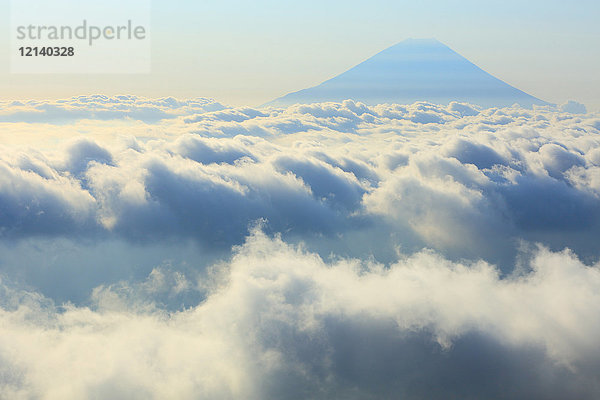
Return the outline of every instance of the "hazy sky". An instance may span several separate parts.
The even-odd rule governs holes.
[[[212,97],[229,105],[258,105],[289,92],[312,86],[338,74],[389,46],[407,38],[435,37],[495,76],[541,99],[557,103],[572,99],[583,102],[591,109],[600,109],[600,27],[597,23],[600,13],[598,1],[580,0],[576,2],[552,1],[388,1],[278,1],[262,0],[250,2],[241,0],[201,1],[177,0],[152,2],[152,73],[144,75],[17,75],[8,73],[8,0],[0,0],[0,27],[6,34],[0,36],[0,51],[5,52],[0,69],[0,96],[5,99],[52,98],[94,93],[115,94],[136,94],[145,96]]]

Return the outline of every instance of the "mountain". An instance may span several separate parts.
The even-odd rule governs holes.
[[[524,107],[549,104],[518,89],[489,74],[436,39],[408,39],[381,52],[343,73],[314,87],[291,93],[265,104],[265,106],[285,106],[300,103],[308,103],[332,101],[339,102],[349,98],[369,104],[390,103],[406,104],[421,101],[444,104],[454,101],[466,102],[486,107],[498,107],[509,106],[517,103]]]

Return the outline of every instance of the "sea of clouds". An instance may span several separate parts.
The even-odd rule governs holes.
[[[600,245],[600,117],[574,102],[558,107],[483,109],[460,103],[368,106],[351,101],[273,108],[230,108],[210,100],[147,99],[131,96],[85,96],[59,101],[4,102],[0,104],[0,398],[21,399],[146,398],[217,399],[392,399],[594,399],[600,397]]]

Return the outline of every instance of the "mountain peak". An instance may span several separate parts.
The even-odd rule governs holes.
[[[312,88],[302,90],[286,95],[266,105],[285,106],[298,103],[308,103],[332,101],[340,102],[349,98],[369,104],[390,103],[404,104],[422,101],[444,104],[454,101],[466,102],[486,107],[498,107],[509,106],[517,103],[525,107],[530,107],[534,104],[543,105],[547,103],[517,89],[487,73],[441,42],[434,38],[416,39],[411,38],[398,43],[380,52],[345,72]]]
[[[416,44],[433,45],[445,45],[437,39],[435,38],[408,38],[396,44],[389,48],[404,44],[413,44],[418,45]]]

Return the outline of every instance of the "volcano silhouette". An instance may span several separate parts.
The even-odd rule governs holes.
[[[408,39],[381,52],[343,73],[314,87],[291,93],[265,104],[265,106],[286,106],[299,103],[336,102],[351,99],[369,104],[391,103],[406,104],[423,101],[441,104],[447,104],[452,101],[466,102],[484,107],[503,107],[515,104],[530,108],[534,105],[548,105],[548,103],[532,96],[508,84],[486,72],[436,39]]]

